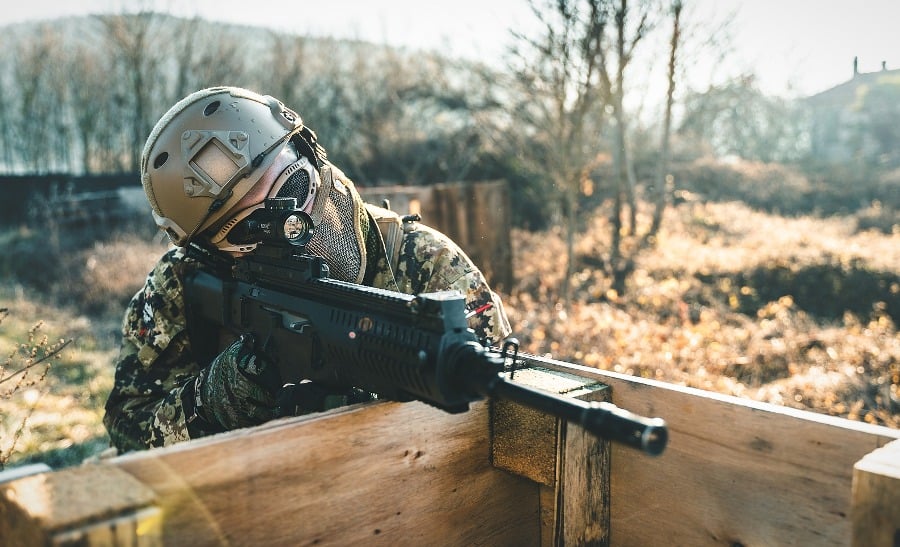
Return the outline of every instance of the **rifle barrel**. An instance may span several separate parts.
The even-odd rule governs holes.
[[[667,443],[668,437],[666,422],[660,418],[647,418],[628,411],[608,402],[589,402],[578,399],[563,397],[553,393],[532,388],[503,379],[492,386],[491,394],[503,399],[510,400],[579,425],[589,432],[601,438],[621,443],[654,456],[662,453]]]

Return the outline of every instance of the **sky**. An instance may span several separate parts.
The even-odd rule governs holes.
[[[511,28],[525,29],[532,23],[524,0],[457,0],[440,2],[423,0],[330,0],[314,3],[297,0],[104,0],[30,0],[8,4],[0,13],[0,24],[92,13],[118,13],[137,4],[181,16],[200,16],[207,19],[267,27],[304,34],[358,39],[413,48],[439,49],[455,56],[500,59],[509,43]],[[858,58],[860,72],[880,70],[883,61],[888,69],[900,68],[900,33],[895,29],[900,17],[900,1],[894,0],[705,0],[683,0],[697,23],[714,26],[733,13],[729,34],[733,52],[724,66],[706,65],[705,71],[712,75],[753,71],[763,91],[789,96],[811,95],[851,79],[854,56]]]

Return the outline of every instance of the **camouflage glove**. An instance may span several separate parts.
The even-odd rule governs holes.
[[[276,381],[277,372],[274,367],[254,351],[254,341],[252,335],[244,334],[214,359],[211,365],[200,374],[195,385],[195,392],[198,400],[195,410],[204,420],[228,430],[260,424],[275,418],[275,398],[270,388],[263,387]]]

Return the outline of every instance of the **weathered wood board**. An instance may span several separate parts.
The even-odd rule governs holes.
[[[46,545],[98,546],[103,545],[132,545],[136,547],[148,547],[160,544],[160,510],[154,506],[155,494],[146,486],[127,473],[112,467],[91,465],[67,469],[62,472],[45,472],[32,475],[0,485],[0,545],[7,547],[32,547]]]
[[[612,450],[611,489],[611,544],[617,546],[678,545],[697,547],[718,545],[845,546],[851,543],[852,476],[855,463],[878,447],[900,437],[900,431],[731,397],[584,367],[574,369],[610,386],[614,404],[645,416],[660,416],[668,420],[669,442],[666,450],[660,457],[652,457],[615,445]],[[555,369],[573,371],[573,366],[557,362]],[[552,361],[541,364],[554,369]]]
[[[492,403],[492,461],[495,466],[528,478],[541,485],[541,546],[566,545],[609,545],[610,480],[609,471],[610,443],[602,440],[575,424],[564,424],[556,418],[510,401],[499,400]],[[581,376],[533,368],[519,371],[511,377],[515,382],[565,396],[590,401],[608,401],[609,393],[606,385]]]
[[[0,487],[0,544],[63,544],[70,540],[83,545],[425,545],[509,545],[588,544],[608,537],[612,546],[679,545],[869,545],[857,528],[881,527],[877,543],[893,534],[897,493],[896,442],[885,451],[875,451],[900,437],[899,431],[546,360],[538,366],[582,376],[610,387],[614,404],[642,415],[665,417],[669,427],[669,444],[662,456],[654,457],[615,444],[607,461],[601,444],[578,437],[577,427],[568,424],[558,446],[565,447],[553,472],[537,461],[537,482],[491,465],[491,404],[479,401],[468,413],[452,415],[419,403],[375,403],[308,417],[293,418],[162,449],[121,456],[85,467],[17,479]],[[122,493],[104,506],[98,493],[105,489]],[[611,473],[608,499],[596,479]],[[593,455],[566,460],[582,448]],[[87,475],[92,488],[82,488]]]
[[[900,544],[900,440],[896,440],[867,455],[855,465],[853,479],[853,527],[852,546],[857,547],[895,547]]]
[[[489,435],[487,403],[476,403],[469,413],[454,416],[420,403],[384,403],[368,405],[310,418],[285,419],[250,430],[237,431],[165,449],[121,456],[106,463],[128,472],[155,491],[163,514],[163,537],[165,544],[200,546],[211,545],[508,545],[523,546],[539,544],[539,490],[535,483],[492,467],[489,460]]]

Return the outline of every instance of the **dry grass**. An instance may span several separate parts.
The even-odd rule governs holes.
[[[18,283],[0,283],[0,304],[9,311],[0,326],[0,354],[6,356],[28,338],[28,331],[40,322],[40,332],[51,340],[66,339],[72,341],[60,352],[42,381],[17,390],[0,400],[0,454],[8,454],[12,449],[11,465],[39,460],[54,466],[70,465],[107,447],[109,438],[102,424],[103,406],[112,384],[114,360],[118,346],[121,317],[126,302],[142,284],[145,276],[165,247],[133,237],[124,237],[118,240],[96,244],[57,259],[66,267],[32,272],[28,275],[46,277],[41,283],[22,275]],[[14,431],[27,417],[27,426],[17,438]]]
[[[566,256],[560,233],[517,233],[513,240],[519,278],[516,290],[506,297],[511,319],[525,351],[612,370],[748,398],[900,428],[900,344],[894,320],[900,300],[900,234],[858,233],[848,219],[785,218],[753,211],[739,203],[708,204],[687,203],[670,212],[658,249],[643,254],[625,296],[610,291],[608,279],[594,269],[584,268],[575,275],[575,298],[568,310],[556,302],[565,264],[549,258]],[[597,216],[575,244],[579,255],[598,255],[609,246],[607,221]],[[848,300],[848,305],[859,304],[860,313],[846,311],[833,316],[817,314],[841,309],[842,293],[851,290],[870,301]],[[828,276],[825,282],[810,286],[808,273]],[[775,275],[747,276],[751,272],[779,272]],[[861,286],[849,287],[844,275]]]

